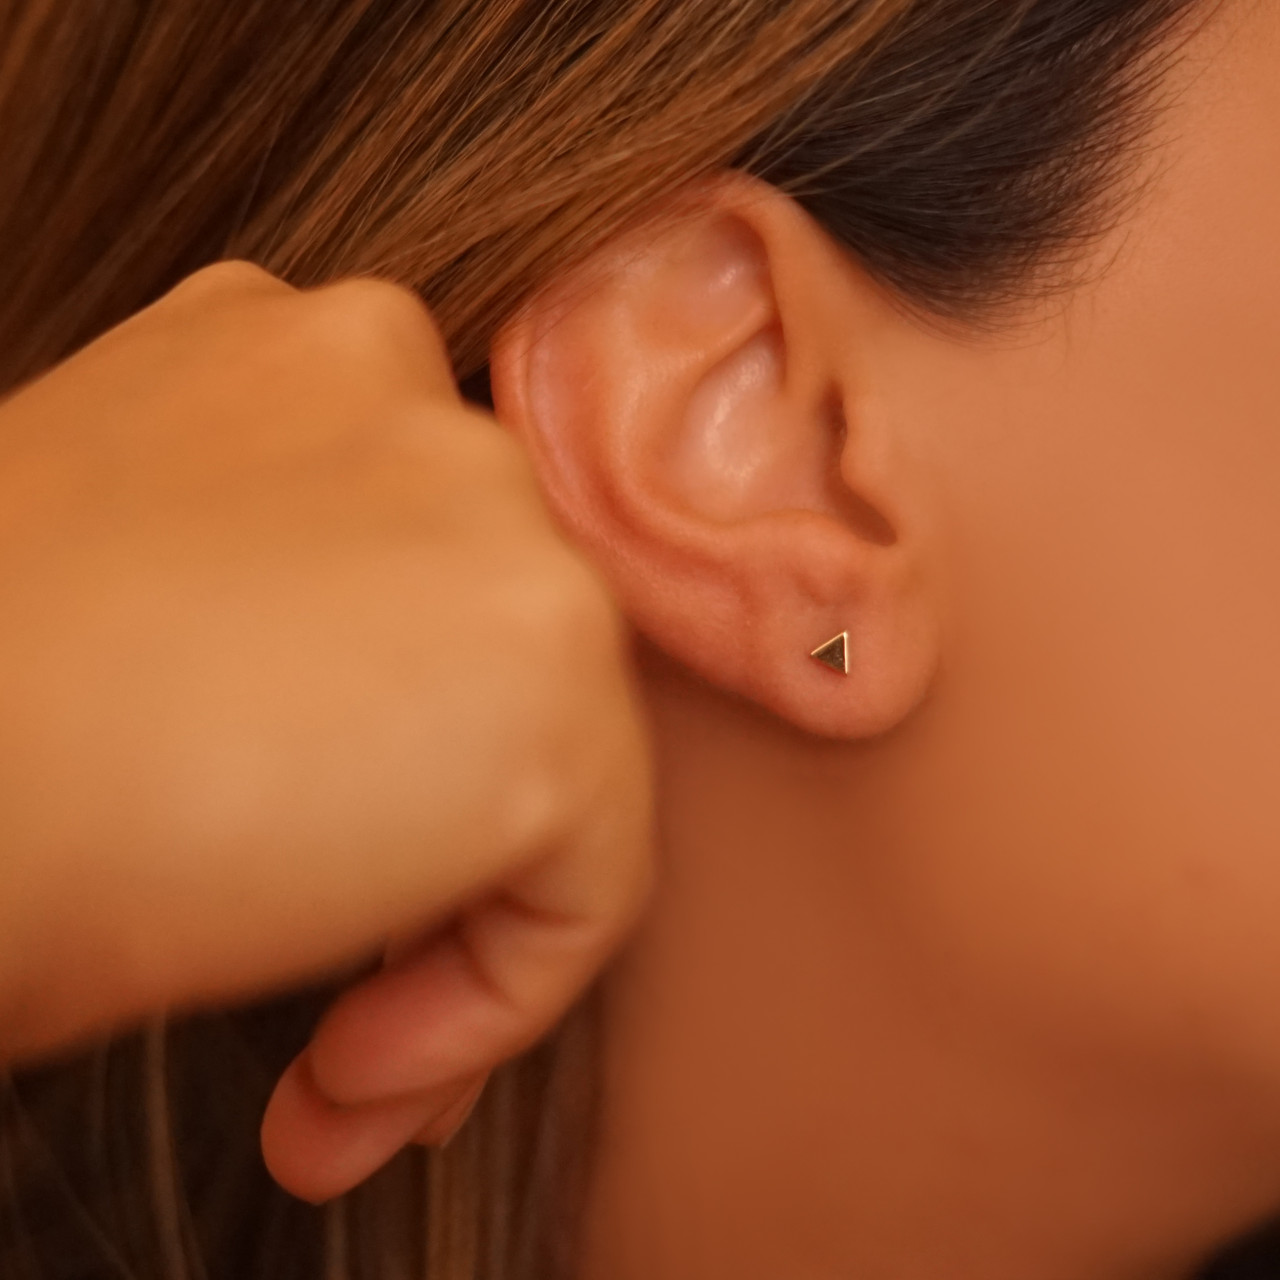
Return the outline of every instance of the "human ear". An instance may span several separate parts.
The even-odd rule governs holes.
[[[541,293],[497,335],[490,373],[498,417],[527,444],[549,503],[568,534],[597,563],[631,622],[655,644],[717,686],[755,701],[806,731],[845,739],[882,733],[902,719],[922,696],[936,664],[936,628],[911,480],[895,461],[894,418],[871,390],[858,336],[885,301],[871,282],[796,203],[772,187],[735,173],[688,188],[642,230],[598,251],[590,261]],[[847,631],[847,675],[812,656],[814,651]]]

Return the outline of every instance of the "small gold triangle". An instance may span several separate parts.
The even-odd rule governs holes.
[[[848,676],[849,672],[848,656],[849,652],[849,632],[845,631],[812,652],[811,656],[838,673]]]

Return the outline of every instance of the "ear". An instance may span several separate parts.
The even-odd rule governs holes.
[[[714,684],[756,701],[805,730],[840,738],[882,733],[903,718],[924,693],[936,662],[936,630],[913,486],[896,459],[894,415],[877,396],[868,337],[890,307],[880,291],[796,203],[775,189],[741,175],[726,174],[682,192],[645,230],[607,247],[533,300],[497,337],[490,366],[497,416],[526,442],[551,507],[572,539],[596,562],[633,624],[658,646]],[[847,631],[847,675],[819,659],[812,652]]]

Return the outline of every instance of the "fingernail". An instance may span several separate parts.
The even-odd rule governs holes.
[[[460,1114],[447,1129],[444,1137],[439,1141],[438,1146],[442,1149],[450,1145],[469,1121],[477,1106],[483,1091],[482,1086],[462,1109]]]
[[[450,1107],[434,1120],[429,1127],[433,1137],[428,1140],[428,1145],[443,1149],[453,1141],[472,1115],[482,1095],[487,1081],[486,1077],[470,1088]]]

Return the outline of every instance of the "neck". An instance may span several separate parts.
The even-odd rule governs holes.
[[[930,874],[941,858],[907,777],[920,750],[914,729],[872,746],[830,745],[801,737],[704,687],[647,650],[641,655],[660,755],[662,888],[649,920],[608,987],[606,1102],[601,1157],[590,1222],[587,1274],[594,1280],[978,1280],[1188,1280],[1205,1255],[1280,1199],[1273,1134],[1263,1138],[1246,1106],[1235,1115],[1215,1082],[1179,1063],[1116,1048],[1082,1008],[1073,1016],[1036,1017],[1037,993],[949,951]]]

